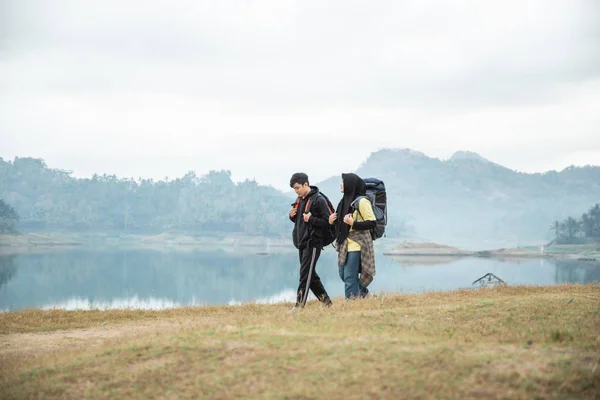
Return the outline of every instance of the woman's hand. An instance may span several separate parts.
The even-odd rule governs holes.
[[[329,224],[332,225],[334,224],[337,219],[337,213],[334,213],[330,215],[329,220]]]
[[[352,227],[352,226],[354,222],[352,215],[353,214],[349,214],[345,215],[343,222],[344,220],[344,222]]]

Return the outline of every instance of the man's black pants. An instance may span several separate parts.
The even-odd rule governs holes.
[[[321,248],[308,246],[302,249],[299,249],[300,271],[299,286],[298,286],[296,306],[304,307],[308,298],[309,288],[313,292],[317,299],[327,305],[331,305],[331,301],[316,271],[316,264],[319,258],[321,252]]]

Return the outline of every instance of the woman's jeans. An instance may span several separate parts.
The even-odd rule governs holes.
[[[359,279],[360,267],[361,266],[360,251],[347,252],[346,261],[344,265],[339,266],[339,275],[345,284],[345,295],[346,299],[350,299],[364,297],[369,293],[368,289],[361,284]]]

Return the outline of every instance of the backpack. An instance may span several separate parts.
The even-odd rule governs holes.
[[[359,197],[357,200],[363,197],[367,198],[371,203],[376,219],[376,227],[370,230],[373,241],[385,235],[385,227],[387,224],[387,200],[386,189],[383,181],[375,178],[365,178],[364,181],[367,187],[366,196]],[[358,209],[358,205],[359,201],[354,200],[353,207],[360,212]]]
[[[325,229],[321,238],[323,243],[323,247],[327,246],[333,243],[336,237],[335,232],[335,223],[334,225],[330,225]],[[330,215],[335,213],[335,209],[331,202],[327,196],[320,191],[317,196],[322,196],[326,200],[327,206],[329,210]],[[309,199],[306,204],[305,208],[304,213],[308,213],[310,210],[311,199]],[[300,199],[299,197],[293,205],[297,208],[299,207]]]

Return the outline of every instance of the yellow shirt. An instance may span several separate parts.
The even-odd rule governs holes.
[[[354,211],[353,216],[354,221],[358,222],[371,221],[377,220],[372,208],[371,202],[366,198],[362,198],[359,202],[359,210]],[[348,238],[348,252],[356,252],[361,250],[360,244]],[[354,231],[351,227],[349,231]]]

